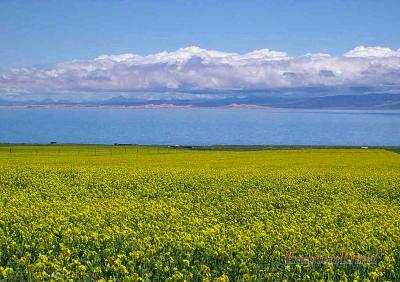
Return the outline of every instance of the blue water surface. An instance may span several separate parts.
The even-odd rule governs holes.
[[[54,141],[61,143],[91,143],[112,144],[116,143],[147,144],[212,145],[216,144],[279,145],[400,145],[400,111],[312,110],[292,110],[274,109],[270,110],[242,109],[111,109],[66,108],[62,109],[0,109],[0,142],[25,143],[47,143]]]

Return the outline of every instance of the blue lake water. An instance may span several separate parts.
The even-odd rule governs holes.
[[[207,145],[218,144],[302,145],[400,145],[400,111],[359,111],[337,110],[289,110],[275,109],[271,110],[237,109],[103,109],[72,108],[68,109],[0,109],[0,142],[31,143],[47,143],[54,141],[61,143],[93,143],[110,144],[117,143],[152,144]]]

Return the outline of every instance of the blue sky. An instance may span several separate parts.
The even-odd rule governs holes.
[[[312,88],[310,95],[323,88],[337,89],[338,94],[345,88],[363,89],[361,93],[400,93],[400,1],[336,0],[280,1],[173,1],[55,1],[12,1],[2,0],[0,6],[0,100],[16,99],[25,100],[49,98],[75,100],[90,98],[96,100],[119,96],[146,100],[159,99],[202,99],[192,93],[199,90],[238,91],[252,91],[258,89],[286,89]]]
[[[373,46],[382,46],[397,50],[400,46],[400,1],[252,1],[80,1],[5,1],[0,1],[0,69],[45,64],[50,64],[77,59],[91,59],[103,54],[135,53],[143,55],[195,45],[203,48],[243,53],[262,48],[284,51],[293,56],[318,52],[340,55],[358,45]]]

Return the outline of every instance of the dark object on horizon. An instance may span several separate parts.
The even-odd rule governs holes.
[[[168,145],[169,148],[177,148],[188,149],[192,149],[195,147],[193,146],[178,145]]]
[[[54,141],[51,141],[50,144],[53,145],[58,143]]]

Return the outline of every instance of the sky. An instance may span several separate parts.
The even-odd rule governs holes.
[[[234,1],[31,1],[0,1],[0,93],[14,93],[72,91],[90,91],[95,92],[134,89],[152,89],[159,88],[188,89],[209,88],[222,89],[237,88],[241,89],[308,86],[313,85],[400,85],[400,1],[332,1]]]

